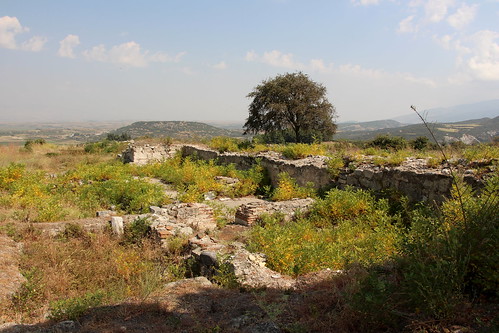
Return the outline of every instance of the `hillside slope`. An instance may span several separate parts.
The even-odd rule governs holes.
[[[133,138],[146,136],[153,137],[170,137],[178,139],[201,138],[208,138],[218,136],[225,136],[234,137],[241,136],[243,132],[219,128],[199,122],[183,121],[140,121],[124,127],[119,128],[111,133],[119,134],[126,133],[133,137]]]
[[[490,142],[492,138],[499,135],[499,116],[492,119],[488,118],[476,119],[451,123],[429,123],[430,127],[439,141],[451,141],[454,139],[460,139],[464,135],[470,135],[476,138],[481,142]],[[379,135],[384,135],[384,134],[403,137],[407,139],[413,139],[419,136],[429,136],[428,130],[421,124],[415,124],[399,127],[382,129],[371,131],[362,130],[358,131],[339,131],[334,139],[365,140],[369,140],[374,138]]]

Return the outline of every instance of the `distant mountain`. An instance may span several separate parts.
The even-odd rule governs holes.
[[[488,118],[476,119],[451,123],[429,123],[430,127],[439,141],[453,141],[461,139],[463,135],[468,136],[473,136],[481,142],[490,142],[492,138],[499,135],[499,116],[492,119]],[[410,140],[420,136],[430,137],[428,131],[421,123],[392,128],[388,128],[369,131],[364,130],[348,131],[343,131],[339,132],[335,135],[335,139],[362,140],[370,140],[379,135],[387,135],[400,136]]]
[[[492,100],[469,104],[460,105],[444,108],[437,108],[426,110],[418,110],[423,115],[428,122],[450,122],[465,121],[469,119],[492,118],[499,116],[499,99]],[[420,122],[419,117],[414,113],[403,115],[392,119],[403,123],[407,123],[411,124]]]
[[[207,138],[218,136],[224,136],[235,137],[242,136],[242,131],[239,131],[224,129],[198,122],[182,121],[140,121],[124,127],[119,128],[111,133],[119,134],[126,133],[133,138],[146,136],[153,137],[170,137],[178,139]]]
[[[337,133],[348,131],[371,131],[380,129],[400,127],[406,124],[404,124],[394,120],[377,120],[379,121],[357,122],[350,122],[338,123]]]

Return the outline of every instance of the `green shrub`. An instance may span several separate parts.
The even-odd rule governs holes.
[[[300,198],[315,197],[315,190],[311,186],[307,187],[302,187],[297,185],[295,180],[290,177],[287,173],[280,173],[278,176],[278,185],[272,192],[270,199],[274,201],[283,201],[290,200],[296,198]]]
[[[240,150],[239,145],[241,143],[238,139],[220,136],[219,137],[215,137],[210,140],[208,144],[209,147],[216,150],[221,153],[229,151],[238,151]]]
[[[341,169],[345,166],[345,162],[343,156],[339,155],[340,154],[336,154],[334,155],[329,157],[327,161],[328,170],[329,172],[333,178],[337,177],[340,173]]]
[[[368,192],[363,190],[355,190],[352,188],[346,188],[345,190],[335,189],[330,190],[323,199],[317,200],[311,209],[309,214],[311,220],[318,226],[324,226],[336,224],[343,220],[348,220],[360,218],[365,219],[376,213],[377,210],[385,210],[386,201],[382,201],[376,202],[375,198]]]
[[[485,189],[478,194],[461,187],[460,196],[454,191],[454,197],[443,203],[441,211],[424,208],[418,208],[411,213],[411,223],[404,238],[400,253],[392,264],[391,277],[384,276],[381,272],[371,269],[370,277],[362,283],[362,287],[356,296],[357,301],[355,306],[358,310],[369,314],[371,320],[393,320],[393,314],[399,312],[418,313],[422,317],[446,320],[459,316],[463,305],[470,299],[475,299],[485,295],[496,297],[499,286],[498,262],[499,232],[498,224],[499,208],[499,177],[495,176],[487,182]],[[381,292],[372,282],[378,280],[386,286]],[[386,306],[373,304],[375,299]]]
[[[399,220],[390,216],[387,202],[383,200],[378,201],[366,192],[349,189],[345,191],[333,189],[329,192],[324,199],[318,199],[312,207],[307,217],[303,217],[286,223],[281,215],[265,216],[261,223],[253,227],[250,233],[249,244],[252,251],[264,252],[267,256],[269,267],[283,273],[296,275],[327,268],[336,269],[345,269],[349,264],[357,263],[368,265],[375,263],[380,263],[394,256],[399,249],[400,233],[396,223]]]
[[[108,133],[106,137],[106,140],[109,141],[127,141],[132,139],[131,135],[127,133],[120,133],[122,134],[114,133]]]
[[[118,153],[122,151],[123,151],[124,147],[125,147],[123,143],[113,140],[112,141],[108,140],[98,142],[90,143],[85,144],[84,149],[85,152],[89,154],[94,154],[101,153],[99,154]]]
[[[134,244],[139,244],[142,240],[150,235],[150,228],[151,222],[146,218],[136,218],[133,222],[126,226],[124,233],[124,239],[125,243]]]
[[[404,139],[405,138],[386,135],[380,135],[376,137],[376,138],[369,142],[367,144],[368,147],[375,147],[380,149],[389,150],[393,150],[395,151],[400,150],[406,148],[408,142]]]
[[[429,139],[425,136],[420,136],[410,142],[411,147],[416,150],[424,150],[430,147],[431,145]]]
[[[49,319],[58,321],[65,320],[75,320],[82,315],[91,308],[99,306],[103,303],[104,295],[103,291],[97,291],[93,292],[89,292],[82,296],[67,299],[63,299],[55,301],[50,304],[49,313]]]
[[[289,144],[284,147],[281,152],[284,157],[291,159],[301,159],[306,157],[310,155],[324,155],[326,151],[324,146],[319,144],[310,144],[299,143],[295,144]]]

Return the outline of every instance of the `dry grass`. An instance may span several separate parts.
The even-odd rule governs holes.
[[[33,146],[32,151],[28,151],[22,147],[12,145],[0,146],[0,168],[5,167],[12,163],[17,163],[24,164],[28,170],[41,170],[50,173],[56,173],[70,169],[81,163],[86,163],[91,164],[108,161],[115,159],[115,156],[108,154],[86,154],[82,146],[58,146],[50,144],[38,145]]]
[[[128,299],[140,301],[144,301],[162,282],[173,278],[167,271],[168,261],[161,249],[151,241],[145,241],[138,245],[128,245],[106,233],[90,234],[73,227],[68,229],[63,235],[55,238],[30,230],[25,231],[23,235],[23,251],[19,267],[27,280],[3,310],[5,314],[4,319],[21,322],[38,322],[43,320],[47,312],[55,309],[59,310],[57,316],[73,317],[71,301],[79,302],[89,296],[99,294],[103,305]]]

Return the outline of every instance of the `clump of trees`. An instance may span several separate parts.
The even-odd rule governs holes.
[[[295,142],[302,143],[319,142],[331,139],[336,130],[334,119],[336,112],[334,106],[328,101],[326,88],[321,84],[313,81],[305,74],[301,72],[279,75],[274,78],[262,81],[247,97],[253,98],[249,108],[249,116],[244,125],[245,133],[262,134],[267,142]]]
[[[106,139],[109,141],[127,141],[132,139],[131,135],[127,133],[120,133],[122,134],[114,133],[108,133]]]

